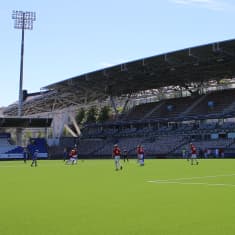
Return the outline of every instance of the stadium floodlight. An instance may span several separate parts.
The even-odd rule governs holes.
[[[23,88],[22,90],[23,82],[23,65],[24,47],[24,30],[32,30],[33,28],[33,21],[36,21],[36,14],[35,12],[31,12],[25,11],[27,12],[21,11],[15,11],[15,9],[12,13],[12,18],[14,21],[14,28],[23,30],[22,31],[21,48],[21,56],[20,71],[20,75],[19,94],[18,112],[18,116],[21,116],[22,114],[23,93]]]

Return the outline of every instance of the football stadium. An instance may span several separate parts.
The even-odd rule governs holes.
[[[193,47],[135,60],[66,79],[42,88],[36,94],[23,90],[22,117],[17,117],[18,103],[12,104],[2,110],[0,142],[0,175],[2,179],[1,202],[1,220],[0,233],[5,235],[58,234],[136,235],[165,234],[169,235],[228,234],[235,234],[235,226],[233,222],[235,215],[233,210],[235,191],[235,39]]]

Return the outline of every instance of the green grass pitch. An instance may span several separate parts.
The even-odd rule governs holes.
[[[79,161],[77,166],[64,165],[63,161],[39,161],[39,167],[30,167],[30,161],[26,164],[20,161],[0,162],[0,234],[5,235],[93,235],[204,235],[235,235],[235,160],[230,159],[214,160],[201,160],[199,165],[192,166],[185,160],[146,160],[146,165],[142,167],[138,166],[135,159],[123,164],[124,170],[115,172],[113,160],[91,160]]]

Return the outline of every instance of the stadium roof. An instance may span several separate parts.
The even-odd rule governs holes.
[[[21,117],[23,118],[17,117],[1,117],[0,120],[0,128],[14,128],[18,127],[25,128],[44,128],[49,127],[51,126],[52,118],[31,118]]]
[[[80,75],[49,85],[43,88],[46,92],[32,99],[27,99],[23,105],[23,111],[25,115],[43,112],[49,112],[53,110],[60,109],[73,105],[77,105],[91,102],[97,100],[104,100],[110,96],[117,97],[123,95],[132,94],[137,92],[169,86],[189,87],[191,83],[202,84],[211,81],[215,81],[219,82],[223,79],[230,79],[235,77],[235,39],[226,41],[211,43],[206,45],[194,47],[137,60],[106,68],[96,71]],[[5,113],[9,115],[16,115],[17,111],[17,104],[7,107]]]

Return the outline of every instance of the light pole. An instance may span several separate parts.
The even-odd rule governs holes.
[[[25,29],[32,30],[33,28],[33,21],[37,20],[36,19],[36,14],[35,12],[31,12],[25,11],[27,12],[21,11],[15,11],[15,9],[12,13],[12,18],[14,21],[14,28],[23,30],[22,31],[21,48],[21,54],[20,71],[20,75],[19,92],[18,111],[18,116],[22,116],[22,112],[23,94],[23,66],[24,48],[24,31]]]
[[[37,20],[36,19],[36,14],[35,12],[31,12],[25,11],[27,12],[21,11],[15,11],[15,9],[12,13],[12,18],[14,21],[14,28],[23,30],[22,31],[21,48],[21,53],[20,72],[19,92],[18,111],[18,116],[21,117],[22,115],[23,95],[23,66],[24,48],[24,31],[25,29],[32,30],[33,28],[33,21]],[[17,144],[21,146],[22,144],[22,128],[17,128],[16,132]]]

